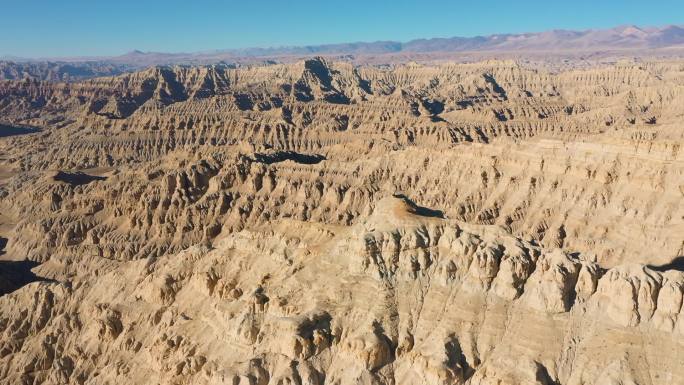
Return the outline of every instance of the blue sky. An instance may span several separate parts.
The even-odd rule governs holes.
[[[133,50],[169,52],[186,52],[228,48],[261,47],[383,40],[405,41],[416,38],[485,35],[495,33],[541,31],[551,29],[579,29],[602,28],[625,24],[647,25],[684,24],[684,0],[544,0],[403,1],[343,0],[335,1],[293,0],[233,1],[183,0],[0,0],[0,25],[4,32],[0,42],[0,55],[35,57],[102,55],[117,55]]]

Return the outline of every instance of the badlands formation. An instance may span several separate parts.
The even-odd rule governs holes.
[[[670,385],[684,382],[684,61],[652,60],[554,71],[506,61],[434,65],[361,66],[310,58],[301,62],[236,68],[223,65],[156,67],[128,74],[64,83],[31,79],[0,81],[0,321],[0,384],[213,384],[250,385],[407,384]]]

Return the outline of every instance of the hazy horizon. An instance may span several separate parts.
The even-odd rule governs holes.
[[[589,31],[606,31],[616,29],[623,27],[635,27],[645,31],[655,29],[661,29],[673,26],[683,28],[681,24],[672,23],[663,25],[647,25],[624,24],[601,28],[579,29],[563,29],[557,28],[537,31],[511,32],[503,32],[492,34],[463,36],[465,35],[441,36],[428,36],[402,41],[389,39],[385,40],[349,41],[329,43],[294,45],[255,46],[243,47],[219,47],[210,49],[195,51],[147,51],[134,48],[109,55],[78,55],[56,56],[35,56],[31,57],[0,53],[0,60],[4,60],[9,59],[34,61],[68,59],[84,59],[113,58],[133,54],[149,54],[188,55],[210,53],[247,51],[252,50],[273,50],[293,48],[314,47],[321,47],[341,45],[369,44],[384,43],[395,43],[404,44],[423,40],[428,41],[433,40],[459,38],[472,38],[511,35],[539,34],[547,32],[558,31],[586,32]]]
[[[8,4],[5,8],[8,16],[31,15],[31,24],[22,17],[8,17],[4,24],[17,38],[0,41],[0,56],[30,59],[72,57],[118,56],[134,51],[168,53],[187,53],[256,48],[272,48],[386,41],[403,42],[420,39],[481,36],[540,32],[552,30],[574,30],[607,29],[623,25],[636,25],[643,28],[683,24],[681,4],[671,0],[660,2],[657,7],[645,7],[642,2],[611,0],[599,3],[584,0],[576,1],[569,7],[562,3],[548,4],[539,0],[512,3],[498,0],[477,3],[434,1],[418,4],[401,1],[384,4],[349,0],[343,7],[307,0],[285,4],[272,0],[258,3],[200,1],[189,5],[175,0],[163,2],[156,0],[143,3],[125,0],[115,4],[95,4],[80,0],[59,3],[35,1]],[[592,13],[584,12],[590,6]]]

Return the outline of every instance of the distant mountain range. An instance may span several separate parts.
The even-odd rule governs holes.
[[[486,36],[419,39],[406,42],[388,41],[365,42],[285,47],[232,49],[193,53],[163,53],[134,51],[111,59],[118,61],[131,62],[142,60],[194,60],[227,59],[245,57],[256,57],[271,58],[287,56],[334,55],[373,55],[407,53],[469,52],[480,51],[579,51],[635,49],[656,49],[673,47],[684,48],[684,27],[675,25],[661,27],[645,28],[629,25],[610,29],[577,31],[565,30],[554,30],[534,33],[514,34],[498,34]]]
[[[86,69],[67,67],[51,71],[54,78],[64,70],[73,77],[101,76],[109,69],[113,74],[152,65],[185,64],[210,64],[222,62],[234,63],[239,62],[277,60],[285,60],[310,56],[348,56],[352,57],[383,56],[439,55],[461,53],[518,53],[541,52],[556,53],[604,51],[634,51],[680,49],[684,51],[684,26],[672,25],[657,27],[642,28],[632,25],[628,25],[607,29],[578,31],[566,30],[552,30],[543,32],[516,34],[498,34],[486,36],[419,39],[406,42],[386,41],[284,47],[231,49],[188,53],[170,53],[133,51],[120,56],[104,57],[83,57],[30,59],[5,56],[0,59],[16,63],[29,62],[78,63],[97,63],[93,71],[93,64],[84,65]],[[19,76],[23,70],[15,68],[11,70],[7,70],[4,77],[8,79],[10,73]]]
[[[383,41],[367,43],[354,43],[272,48],[257,48],[217,51],[217,53],[228,53],[238,56],[264,56],[318,54],[374,54],[408,52],[414,53],[427,52],[533,50],[575,50],[645,48],[661,48],[673,46],[684,46],[684,27],[672,25],[658,28],[642,28],[631,25],[602,30],[588,30],[584,31],[556,30],[535,33],[515,34],[498,34],[486,36],[419,39],[403,43],[394,41]],[[132,55],[143,54],[135,51]]]

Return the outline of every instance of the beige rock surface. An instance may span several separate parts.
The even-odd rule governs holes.
[[[40,132],[0,137],[0,236],[4,244],[0,264],[0,384],[467,384],[684,384],[684,273],[680,262],[684,252],[684,62],[625,63],[552,72],[504,60],[471,64],[362,66],[312,59],[296,63],[245,67],[160,67],[125,75],[68,83],[0,81],[0,115],[5,125],[40,128]]]

